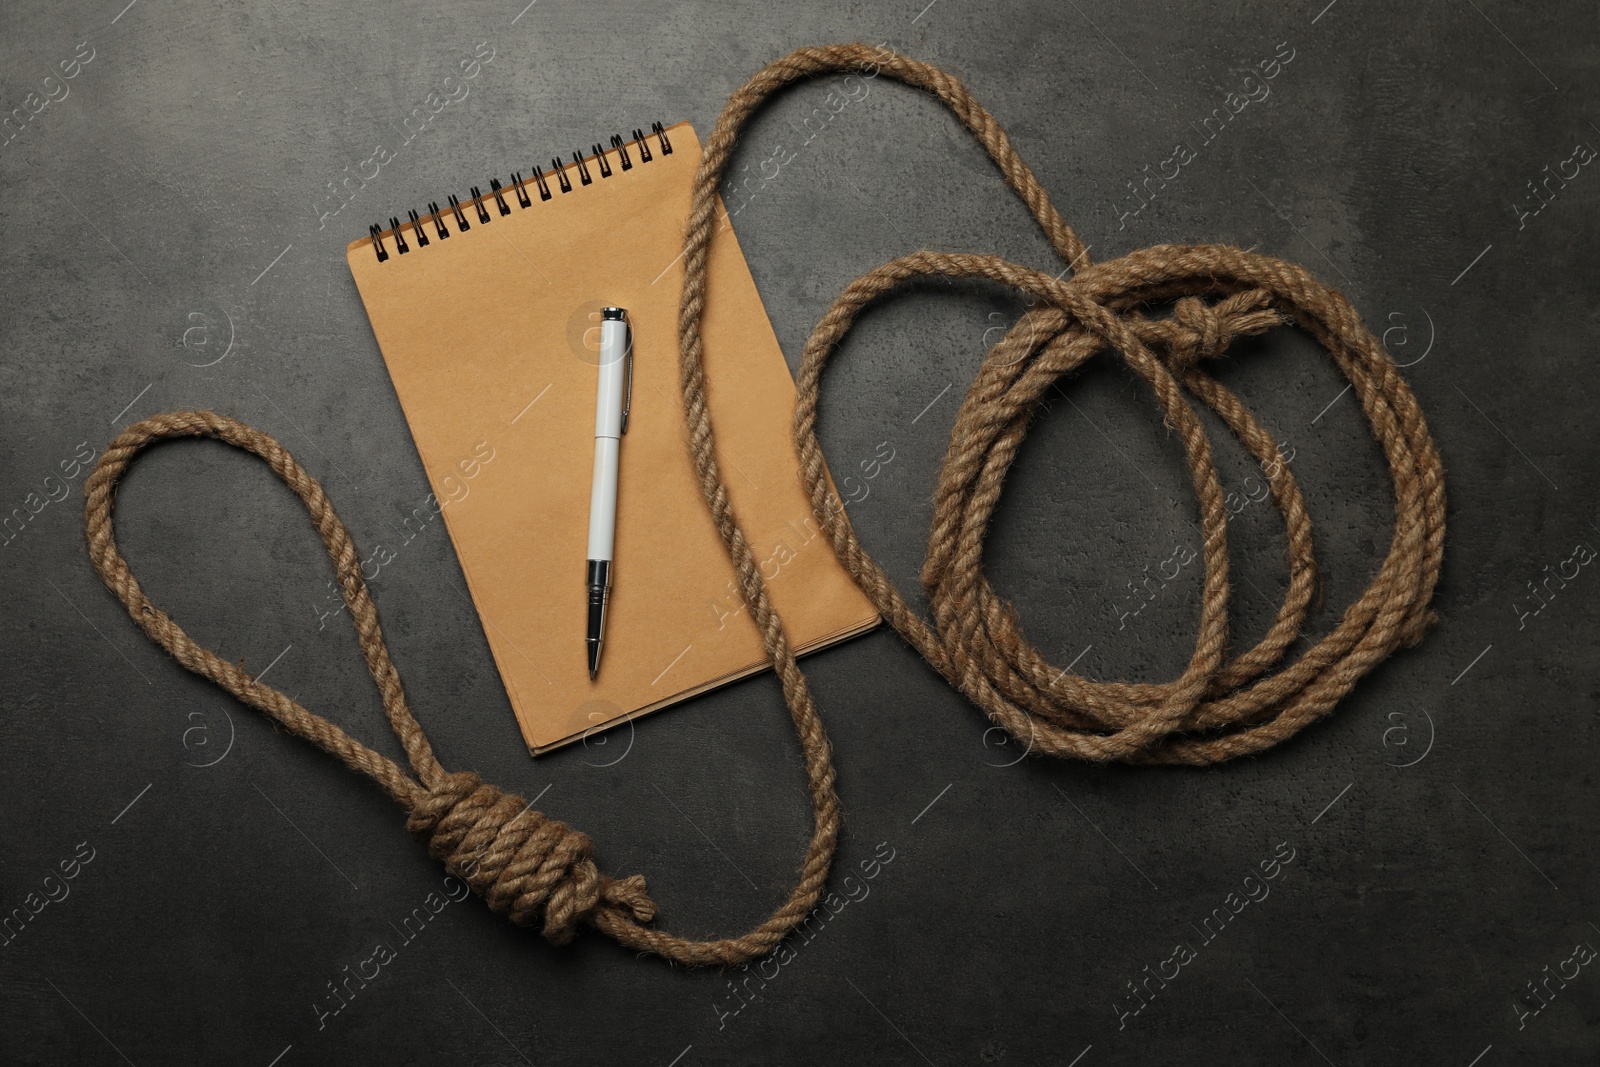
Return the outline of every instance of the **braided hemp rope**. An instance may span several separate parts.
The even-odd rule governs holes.
[[[1402,645],[1415,644],[1435,619],[1428,607],[1439,574],[1444,536],[1443,470],[1420,409],[1391,360],[1346,299],[1294,264],[1224,246],[1155,246],[1095,265],[1001,128],[954,77],[926,64],[866,44],[801,49],[767,66],[731,97],[705,145],[686,234],[679,330],[681,380],[692,455],[702,491],[780,682],[802,746],[815,827],[796,886],[774,914],[749,933],[712,942],[680,938],[647,925],[656,911],[639,876],[617,880],[597,872],[589,839],[470,774],[444,772],[405,701],[349,536],[317,482],[273,439],[220,414],[193,411],[157,416],[129,427],[109,446],[86,483],[86,533],[93,565],[142,629],[183,663],[378,783],[409,812],[408,828],[498,911],[562,944],[585,922],[630,948],[697,965],[742,963],[770,951],[818,903],[841,828],[831,750],[812,697],[730,501],[715,456],[700,329],[720,182],[743,124],[768,97],[792,81],[824,73],[871,71],[928,91],[946,104],[981,142],[1074,274],[1070,282],[990,255],[917,252],[879,266],[848,286],[814,329],[802,355],[794,429],[802,476],[817,517],[844,566],[889,622],[953,685],[1032,750],[1088,760],[1206,764],[1268,749],[1328,713],[1361,676]],[[1180,677],[1158,685],[1093,681],[1056,669],[1023,639],[1013,613],[981,574],[982,537],[1039,398],[1055,380],[1106,348],[1119,353],[1151,390],[1183,444],[1200,503],[1205,577],[1196,649]],[[111,516],[116,484],[136,454],[155,440],[208,435],[259,455],[302,498],[330,554],[370,672],[415,776],[193,641],[146,598],[114,544]],[[815,431],[822,369],[862,308],[908,279],[928,275],[990,278],[1038,299],[987,355],[958,415],[936,490],[934,523],[922,576],[934,617],[919,618],[860,543],[828,481]],[[1296,481],[1276,456],[1277,442],[1234,395],[1200,368],[1232,341],[1288,321],[1310,331],[1346,374],[1390,466],[1396,498],[1394,537],[1377,575],[1333,630],[1292,663],[1269,675],[1300,631],[1317,582],[1309,522]],[[1228,654],[1226,512],[1207,437],[1188,396],[1210,407],[1263,465],[1288,534],[1290,584],[1274,625],[1253,649]],[[1149,319],[1141,309],[1176,300],[1171,318]]]

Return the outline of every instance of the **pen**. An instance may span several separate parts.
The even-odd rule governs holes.
[[[613,558],[620,438],[626,431],[631,402],[632,362],[630,329],[625,309],[605,306],[602,313],[595,428],[595,448],[589,524],[586,577],[587,591],[587,620],[586,643],[588,671],[592,681],[597,675],[602,648]]]

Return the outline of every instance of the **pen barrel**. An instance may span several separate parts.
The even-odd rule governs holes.
[[[596,437],[589,522],[587,559],[592,560],[613,560],[620,444],[618,437]]]
[[[602,634],[605,608],[609,598],[610,584],[610,562],[603,560],[588,560],[586,567],[586,585],[588,596],[588,637],[597,638]]]
[[[615,438],[621,436],[627,370],[628,324],[624,321],[607,319],[601,322],[601,336],[595,431],[596,436]]]
[[[610,562],[606,560],[589,559],[586,568],[587,608],[586,631],[586,656],[591,679],[596,676],[601,655],[610,587]]]

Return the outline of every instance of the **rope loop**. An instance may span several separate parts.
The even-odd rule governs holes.
[[[1070,281],[987,255],[916,252],[882,265],[853,282],[817,324],[802,353],[794,435],[813,509],[843,563],[886,619],[956,688],[1034,753],[1098,761],[1207,764],[1269,749],[1326,715],[1367,671],[1426,630],[1443,548],[1443,475],[1420,410],[1387,354],[1344,297],[1295,264],[1225,246],[1154,246],[1081,269]],[[1200,619],[1194,652],[1180,676],[1162,683],[1103,682],[1074,675],[1028,643],[1013,607],[994,592],[983,572],[983,544],[1009,469],[1047,389],[1095,355],[1115,351],[1148,387],[1183,449],[1199,502],[1198,548],[1188,550],[1203,566]],[[922,619],[860,543],[828,479],[816,431],[823,368],[864,309],[910,279],[929,276],[981,278],[1006,284],[1039,301],[989,351],[958,413],[934,495],[934,517],[922,577],[932,616]],[[1349,378],[1388,461],[1395,489],[1396,525],[1388,553],[1371,584],[1331,631],[1294,662],[1269,675],[1299,636],[1318,583],[1309,516],[1280,444],[1234,394],[1201,369],[1200,360],[1220,357],[1234,336],[1254,334],[1290,321],[1312,333]],[[1190,399],[1210,406],[1256,461],[1289,535],[1289,583],[1273,625],[1244,653],[1230,647],[1227,504],[1206,432]],[[1148,309],[1174,300],[1172,317],[1150,318]]]

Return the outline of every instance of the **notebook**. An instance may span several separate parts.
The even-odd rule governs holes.
[[[732,566],[702,498],[690,459],[678,375],[677,317],[682,278],[682,239],[701,146],[688,123],[652,129],[512,178],[373,229],[346,249],[349,263],[435,498],[415,524],[442,515],[523,736],[535,755],[769,667],[757,628],[740,598]],[[872,628],[879,616],[846,574],[812,515],[791,438],[795,387],[732,229],[722,225],[711,243],[704,335],[711,413],[728,490],[797,652],[812,652]],[[585,660],[585,564],[597,378],[599,310],[608,304],[626,308],[632,323],[634,374],[628,432],[622,440],[613,580],[602,668],[591,682]]]

